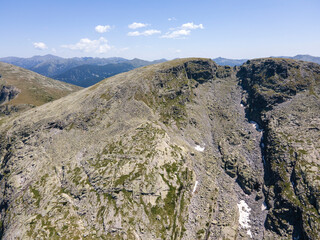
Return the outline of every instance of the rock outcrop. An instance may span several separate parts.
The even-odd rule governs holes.
[[[305,239],[317,239],[320,232],[319,204],[320,198],[319,164],[320,130],[320,103],[319,99],[320,93],[320,66],[313,63],[301,62],[285,59],[265,59],[249,61],[243,65],[238,73],[241,80],[241,84],[247,92],[247,113],[250,118],[260,123],[264,130],[264,138],[262,143],[265,147],[263,151],[265,163],[265,188],[266,202],[269,208],[266,224],[266,228],[275,232],[284,238]]]
[[[0,235],[2,239],[229,239],[315,239],[319,232],[319,181],[317,173],[319,165],[319,65],[282,59],[263,59],[250,61],[238,68],[217,65],[212,60],[194,58],[177,60],[141,68],[109,78],[93,86],[52,102],[24,112],[0,124]]]

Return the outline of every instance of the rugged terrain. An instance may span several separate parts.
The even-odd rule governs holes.
[[[18,112],[24,110],[55,100],[81,89],[81,87],[76,86],[48,78],[31,71],[6,63],[0,62],[0,115],[7,115],[14,112]]]
[[[0,127],[1,164],[0,175],[0,235],[2,239],[268,239],[316,239],[320,232],[319,202],[320,179],[318,175],[320,138],[320,65],[286,59],[260,59],[248,61],[240,67],[220,66],[208,59],[193,58],[176,60],[137,69],[114,76],[86,89],[4,120]]]

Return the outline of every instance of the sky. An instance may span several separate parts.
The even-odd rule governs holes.
[[[253,58],[273,56],[293,56],[299,54],[308,54],[320,57],[320,0],[175,0],[40,0],[0,0],[0,57],[14,56],[23,57],[51,54],[63,57],[123,57],[128,59],[137,58],[152,60],[164,58],[169,59],[188,57],[201,57],[212,58],[221,57],[237,59],[244,58]]]

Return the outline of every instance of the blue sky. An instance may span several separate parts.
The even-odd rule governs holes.
[[[85,56],[98,57],[111,57],[140,58],[150,60],[164,58],[171,59],[179,57],[204,57],[213,58],[221,56],[228,58],[251,58],[273,56],[292,56],[298,54],[308,54],[320,57],[320,0],[314,0],[170,0],[41,0],[0,0],[0,57],[12,56],[27,57],[38,55],[52,54],[63,57]]]

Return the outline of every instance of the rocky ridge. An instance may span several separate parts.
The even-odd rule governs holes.
[[[265,59],[251,60],[238,68],[217,65],[212,60],[194,58],[177,60],[141,68],[109,78],[91,87],[12,117],[0,125],[1,140],[0,201],[0,235],[2,239],[111,239],[293,239],[315,239],[319,232],[319,180],[317,174],[319,163],[319,65],[299,61],[280,59]]]

